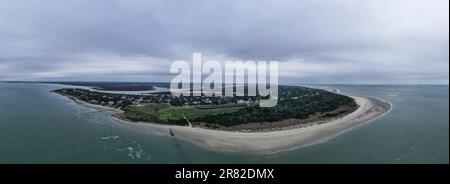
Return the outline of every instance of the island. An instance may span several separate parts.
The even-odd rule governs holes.
[[[259,153],[272,153],[294,149],[323,141],[383,115],[391,109],[391,104],[380,99],[369,97],[359,97],[340,94],[335,91],[298,86],[279,86],[278,104],[273,107],[259,107],[258,102],[265,97],[257,96],[235,96],[231,97],[217,96],[174,96],[168,91],[149,92],[144,94],[128,93],[110,93],[112,88],[126,89],[133,92],[133,88],[148,87],[144,90],[155,89],[151,84],[132,85],[102,84],[103,87],[80,88],[74,87],[57,89],[52,92],[66,96],[78,103],[87,107],[113,111],[113,119],[121,125],[146,133],[171,136],[182,139],[203,147],[220,151],[254,152]],[[166,84],[159,84],[160,88]]]

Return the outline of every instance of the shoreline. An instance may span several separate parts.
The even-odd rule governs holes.
[[[347,96],[353,98],[359,107],[352,112],[344,116],[323,121],[319,121],[301,125],[296,125],[268,131],[252,132],[220,130],[197,127],[161,124],[148,122],[133,122],[118,118],[116,115],[124,112],[122,110],[107,106],[91,104],[71,96],[60,94],[74,101],[77,105],[102,111],[112,111],[111,119],[119,125],[125,128],[128,128],[141,133],[162,136],[172,136],[186,141],[209,150],[228,152],[242,152],[266,154],[272,154],[280,152],[293,150],[328,141],[329,140],[338,136],[343,133],[350,131],[360,126],[368,123],[387,114],[392,108],[392,104],[376,97]]]
[[[74,102],[75,104],[88,108],[94,109],[100,111],[110,111],[114,113],[114,114],[119,113],[123,113],[125,112],[117,108],[100,105],[92,104],[78,99],[74,97],[62,94],[57,93],[57,94],[68,98]]]
[[[354,99],[359,106],[359,108],[345,116],[325,122],[321,123],[316,122],[300,128],[296,127],[289,129],[264,132],[245,132],[217,130],[195,127],[171,125],[167,125],[144,122],[132,122],[120,119],[113,115],[112,119],[116,122],[124,127],[129,128],[142,133],[156,135],[171,136],[182,139],[186,141],[209,150],[232,152],[244,152],[266,154],[270,154],[297,149],[326,141],[374,120],[388,113],[392,108],[392,104],[378,98],[371,97],[348,96]]]

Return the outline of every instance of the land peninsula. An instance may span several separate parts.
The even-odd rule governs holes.
[[[297,86],[279,86],[278,104],[274,107],[263,108],[258,106],[258,101],[265,97],[232,96],[234,97],[173,96],[167,91],[150,92],[145,94],[125,93],[121,94],[104,92],[100,90],[91,90],[87,88],[76,88],[72,87],[55,90],[53,92],[66,96],[77,102],[78,104],[94,108],[113,111],[113,119],[123,126],[139,131],[151,134],[173,136],[207,148],[222,151],[252,152],[263,153],[272,153],[302,147],[323,141],[364,123],[372,120],[384,114],[390,110],[392,104],[376,98],[348,96],[326,90]],[[133,88],[128,85],[115,86],[108,83],[108,88],[119,90],[124,87],[128,90]],[[97,84],[90,89],[102,89],[101,84]],[[154,87],[163,87],[167,84],[154,84]],[[137,88],[144,88],[138,84],[132,84]],[[146,89],[150,85],[145,84]]]

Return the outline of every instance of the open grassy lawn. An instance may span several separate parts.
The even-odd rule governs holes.
[[[206,109],[200,109],[193,106],[183,106],[177,107],[166,104],[162,105],[163,104],[150,104],[152,105],[138,106],[130,106],[125,109],[125,117],[132,119],[147,120],[151,119],[148,117],[157,118],[163,122],[167,122],[170,120],[179,120],[185,117],[189,120],[196,119],[194,118],[202,117],[208,114],[219,114],[224,113],[233,112],[245,107],[246,106],[226,107],[222,108]]]

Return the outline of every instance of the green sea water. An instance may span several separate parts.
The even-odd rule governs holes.
[[[348,94],[372,96],[381,98],[392,103],[393,107],[392,111],[383,117],[327,141],[304,148],[267,155],[235,153],[226,153],[206,150],[174,137],[155,135],[147,135],[122,127],[111,120],[110,112],[99,111],[79,106],[65,97],[49,92],[59,86],[42,84],[28,84],[0,83],[0,163],[449,163],[449,86],[413,85],[350,85],[330,86]]]

